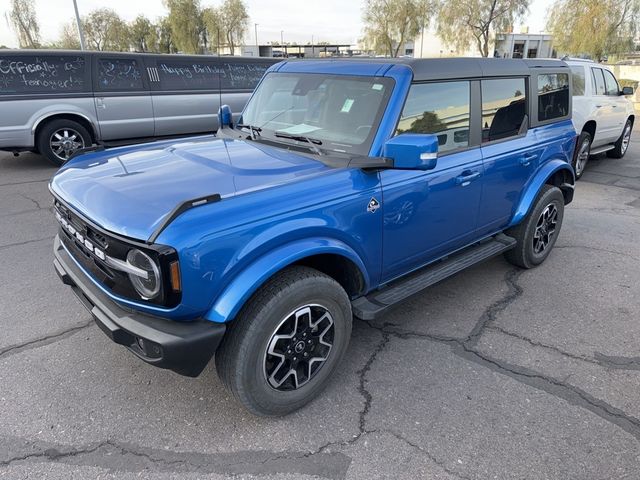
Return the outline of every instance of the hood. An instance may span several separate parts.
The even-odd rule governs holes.
[[[158,142],[140,146],[126,147],[83,155],[72,160],[60,169],[50,182],[52,191],[74,209],[107,230],[125,236],[142,240],[147,240],[165,216],[179,204],[185,201],[218,193],[223,199],[243,193],[297,180],[329,170],[324,164],[306,156],[257,143],[238,140],[201,137],[178,142]]]

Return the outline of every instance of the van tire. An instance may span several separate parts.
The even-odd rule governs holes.
[[[314,269],[302,266],[293,266],[279,273],[258,290],[231,322],[215,358],[216,368],[221,381],[251,413],[262,416],[280,416],[293,412],[316,398],[329,382],[338,366],[348,346],[352,325],[352,313],[349,297],[339,283],[332,278]],[[302,356],[311,360],[325,356],[325,361],[304,362]],[[277,356],[269,355],[270,351],[280,352]],[[284,382],[279,386],[272,385],[278,381]],[[294,364],[295,354],[299,359]],[[313,374],[304,375],[313,369]]]
[[[625,125],[621,135],[614,145],[614,149],[610,150],[606,152],[608,157],[615,158],[622,158],[626,153],[628,149],[632,132],[633,125],[631,119],[628,119]]]
[[[521,268],[530,269],[543,263],[551,251],[559,235],[563,219],[564,209],[564,198],[561,190],[557,187],[550,185],[543,185],[532,209],[520,224],[505,231],[506,234],[516,239],[517,243],[514,248],[504,253],[505,259],[510,263]],[[547,214],[555,217],[552,235],[545,234],[551,229],[547,223],[549,217],[545,218]],[[542,250],[536,251],[542,237],[542,243],[546,243]]]
[[[36,141],[37,150],[50,162],[56,166],[62,166],[75,151],[92,145],[92,139],[90,134],[84,126],[75,121],[63,118],[59,118],[47,122],[39,131]],[[54,147],[51,141],[67,141],[71,142],[71,148],[67,150],[62,150],[58,152],[54,151]],[[53,137],[57,133],[64,140],[58,140]],[[63,137],[66,130],[68,137]]]

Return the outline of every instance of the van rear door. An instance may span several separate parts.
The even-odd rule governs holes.
[[[97,116],[102,140],[112,140],[150,137],[154,135],[154,120],[152,100],[142,61],[140,57],[116,54],[94,55],[94,93]]]

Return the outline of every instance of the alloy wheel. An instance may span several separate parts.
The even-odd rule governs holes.
[[[278,326],[270,339],[266,349],[264,360],[264,372],[265,378],[271,387],[280,391],[292,391],[298,389],[310,381],[318,372],[329,357],[333,345],[335,332],[334,321],[327,308],[316,304],[303,306],[286,316]]]
[[[84,139],[77,131],[71,128],[64,128],[55,131],[51,136],[49,141],[51,150],[56,157],[65,162],[78,150],[85,147]]]
[[[576,158],[576,162],[575,173],[578,178],[581,175],[585,167],[589,157],[590,153],[590,140],[587,138],[585,138],[582,143],[579,150],[578,154]]]
[[[544,252],[551,242],[556,230],[558,217],[558,210],[555,204],[551,203],[542,212],[537,222],[533,238],[533,247],[534,253],[538,255]]]
[[[631,125],[627,124],[623,133],[622,141],[621,146],[621,153],[624,154],[629,146],[631,133]]]

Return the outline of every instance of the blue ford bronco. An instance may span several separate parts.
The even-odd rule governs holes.
[[[499,254],[518,267],[531,268],[546,260],[560,232],[565,205],[572,201],[575,177],[570,165],[577,137],[571,122],[571,72],[565,63],[549,60],[454,59],[282,61],[268,70],[236,123],[227,108],[220,108],[221,126],[216,135],[86,152],[66,163],[49,183],[59,227],[54,248],[54,265],[63,282],[71,287],[105,333],[149,364],[197,377],[213,357],[221,380],[247,409],[259,415],[282,415],[299,408],[319,395],[339,365],[349,342],[353,316],[367,320],[462,269]]]

